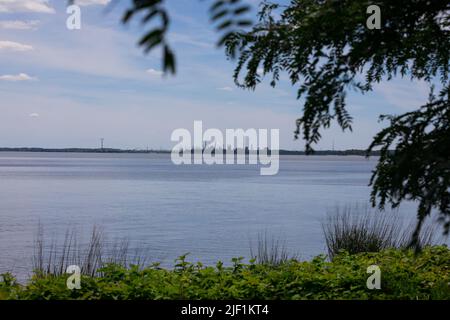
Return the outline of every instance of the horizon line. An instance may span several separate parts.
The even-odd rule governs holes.
[[[101,148],[71,147],[56,148],[36,147],[0,147],[0,152],[63,152],[102,153],[169,153],[173,152],[169,149],[165,149],[161,148],[157,149],[149,148],[144,149],[138,148],[131,149],[127,148]],[[332,154],[334,153],[339,154],[346,153],[365,154],[367,153],[367,149],[350,148],[352,149],[342,149],[338,150],[324,149],[315,149],[313,153],[321,152],[326,152]],[[304,154],[307,152],[303,150],[277,149],[279,153],[295,153]],[[249,151],[272,150],[267,148],[251,150],[245,147],[244,150]],[[375,150],[370,153],[372,154],[380,152]],[[235,151],[239,149],[235,148],[232,150]],[[194,151],[194,148],[189,151]],[[224,148],[223,150],[229,150]]]

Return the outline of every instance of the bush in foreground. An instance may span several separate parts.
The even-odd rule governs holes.
[[[163,299],[450,299],[450,249],[444,246],[426,247],[418,256],[410,250],[391,249],[376,253],[363,253],[351,255],[345,252],[336,255],[332,262],[327,262],[325,256],[318,256],[310,261],[302,262],[291,260],[277,266],[264,265],[255,263],[243,264],[240,259],[233,259],[233,266],[225,267],[220,261],[215,267],[199,264],[188,263],[185,256],[180,257],[173,270],[162,269],[155,265],[140,270],[137,266],[127,268],[111,264],[103,268],[101,277],[82,276],[80,290],[70,290],[65,286],[68,275],[56,276],[35,276],[24,286],[18,285],[10,275],[4,275],[0,285],[0,299]],[[367,267],[375,264],[381,268],[381,290],[367,290]]]
[[[342,250],[352,254],[367,252],[377,252],[388,249],[402,249],[415,247],[416,251],[420,251],[423,247],[445,243],[444,237],[439,237],[439,232],[436,224],[430,221],[422,226],[422,231],[418,236],[416,245],[412,247],[412,238],[415,228],[415,221],[407,225],[396,212],[390,212],[373,210],[367,206],[358,206],[352,206],[336,207],[334,211],[328,214],[326,221],[322,224],[324,236],[328,251],[328,254],[331,259]]]

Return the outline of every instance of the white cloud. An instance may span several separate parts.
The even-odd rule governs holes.
[[[39,116],[39,114],[37,113],[31,113],[30,112],[29,117],[34,118],[38,118]]]
[[[123,79],[130,79],[148,81],[150,75],[144,71],[147,69],[135,62],[139,59],[145,60],[141,49],[135,46],[136,40],[136,35],[126,33],[122,31],[118,31],[113,28],[102,28],[84,23],[83,29],[70,34],[70,41],[67,41],[67,36],[62,27],[62,32],[55,31],[53,40],[49,42],[43,37],[36,37],[31,34],[34,49],[32,55],[28,55],[26,60],[22,55],[8,55],[8,63],[21,66],[22,70],[29,70],[26,68],[33,68],[37,66],[51,70],[55,70],[90,75]],[[149,63],[146,59],[145,63]]]
[[[74,2],[78,5],[82,6],[97,5],[107,5],[112,0],[77,0]]]
[[[17,75],[1,75],[0,78],[1,81],[10,81],[14,82],[21,81],[25,81],[36,80],[36,78],[30,76],[25,73],[21,73]]]
[[[206,40],[199,39],[190,35],[183,34],[177,33],[170,33],[170,38],[173,43],[177,43],[186,44],[206,49],[210,49],[214,48],[214,40],[210,39]]]
[[[224,86],[226,87],[216,88],[219,90],[226,91],[230,92],[233,91],[233,88],[232,88],[228,86]]]
[[[15,20],[3,20],[5,21],[0,21],[0,29],[8,29],[23,30],[36,29],[37,25],[40,24],[38,20],[27,21]]]
[[[48,0],[0,0],[0,12],[8,13],[19,12],[26,12],[47,13],[55,13],[55,10],[49,4]]]
[[[146,70],[146,72],[152,76],[162,76],[163,74],[163,72],[161,71],[150,68],[151,69]]]
[[[28,51],[33,50],[33,47],[29,45],[23,44],[17,42],[9,41],[0,41],[0,51],[4,50],[7,51]]]

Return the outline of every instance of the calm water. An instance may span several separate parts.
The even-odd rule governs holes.
[[[305,258],[325,252],[321,224],[327,212],[337,205],[367,203],[369,191],[368,180],[376,160],[360,157],[310,156],[281,156],[279,175],[273,176],[260,176],[258,166],[219,165],[213,166],[176,166],[171,163],[169,155],[144,154],[9,153],[3,152],[0,156],[0,272],[11,271],[23,278],[30,270],[33,242],[39,221],[44,227],[46,236],[55,238],[62,237],[67,229],[74,228],[86,236],[95,224],[101,226],[109,238],[129,238],[131,246],[144,248],[154,261],[158,261],[171,266],[175,257],[187,252],[191,253],[190,260],[200,259],[207,264],[219,260],[227,261],[236,256],[249,256],[250,241],[255,242],[259,234],[264,232],[284,240],[289,251]],[[411,204],[402,206],[401,210],[410,212],[412,208]]]

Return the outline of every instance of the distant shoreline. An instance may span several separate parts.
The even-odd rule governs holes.
[[[138,153],[140,154],[145,153],[150,153],[169,154],[172,152],[169,150],[157,150],[151,149],[145,150],[131,149],[97,148],[36,148],[24,147],[6,148],[2,147],[4,148],[0,148],[0,152],[37,152],[60,153],[131,153],[129,154]],[[349,149],[347,150],[316,150],[312,155],[349,155],[366,156],[366,150],[354,149]],[[282,149],[278,151],[280,155],[306,155],[305,151],[301,151],[285,150]],[[379,151],[374,151],[370,153],[371,156],[375,156],[379,155]]]

